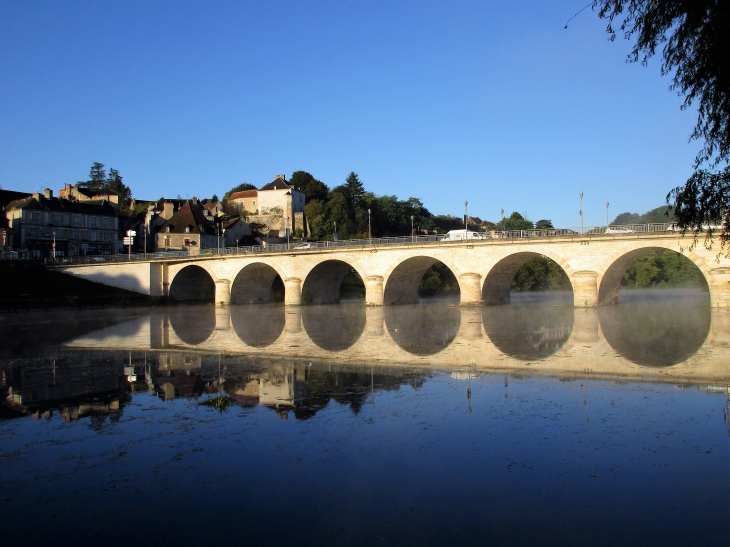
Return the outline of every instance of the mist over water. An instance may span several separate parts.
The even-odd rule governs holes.
[[[181,306],[148,310],[97,310],[3,316],[0,326],[14,338],[0,356],[0,501],[8,541],[48,542],[59,536],[80,543],[128,544],[130,517],[136,538],[164,533],[165,541],[186,544],[220,541],[260,545],[360,545],[527,544],[658,545],[723,544],[730,494],[730,316],[710,308],[707,294],[699,291],[622,291],[619,305],[596,310],[572,308],[572,293],[513,294],[510,306],[456,307],[451,300],[425,299],[419,304],[368,308],[356,301],[326,306],[241,305],[223,309],[206,306]],[[201,404],[219,397],[229,402],[219,409]],[[151,508],[155,518],[135,518]]]

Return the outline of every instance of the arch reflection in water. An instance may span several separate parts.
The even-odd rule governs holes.
[[[708,294],[698,290],[656,290],[652,292],[644,291],[623,291],[621,305],[599,310],[600,325],[605,339],[616,352],[635,363],[644,366],[662,367],[671,366],[684,361],[696,353],[704,343],[710,330],[711,318],[711,309]]]
[[[451,344],[459,331],[461,321],[462,309],[458,307],[448,307],[442,302],[433,301],[416,304],[384,307],[384,314],[386,327],[391,337],[399,347],[414,355],[433,355],[441,351]]]
[[[232,325],[238,337],[247,345],[253,347],[269,346],[281,336],[286,322],[285,309],[282,304],[265,304],[256,306],[231,306],[230,311]]]
[[[366,320],[366,309],[361,303],[353,303],[336,306],[316,305],[302,307],[301,312],[304,329],[312,342],[322,349],[329,351],[342,351],[355,344],[364,331]]]
[[[168,312],[169,322],[176,336],[185,343],[191,345],[197,345],[201,344],[207,340],[215,329],[216,323],[216,315],[214,306],[180,307],[170,308]]]
[[[533,294],[527,293],[512,294],[512,305],[495,307],[491,306],[484,308],[482,314],[483,325],[491,342],[503,353],[512,357],[523,360],[543,359],[558,351],[569,339],[573,329],[574,319],[574,309],[571,302],[572,293],[558,292]]]

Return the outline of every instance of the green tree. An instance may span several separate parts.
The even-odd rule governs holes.
[[[114,193],[118,196],[118,202],[120,210],[126,210],[129,208],[132,196],[131,189],[124,184],[121,176],[118,170],[111,168],[105,183],[104,189]]]
[[[98,162],[94,162],[91,167],[88,181],[79,181],[79,186],[88,188],[92,190],[102,190],[105,186],[107,178],[104,164]]]
[[[551,220],[550,220],[542,219],[544,220],[540,220],[535,224],[535,228],[543,230],[544,229],[554,229],[554,227]]]
[[[696,104],[698,120],[689,139],[704,141],[694,161],[694,172],[684,185],[672,189],[667,195],[667,203],[671,205],[679,225],[697,234],[706,226],[724,220],[721,236],[722,250],[726,249],[730,240],[729,214],[730,210],[730,65],[727,58],[730,47],[730,3],[718,0],[594,0],[592,6],[599,9],[599,17],[608,20],[607,31],[610,40],[614,41],[618,31],[634,43],[627,60],[644,64],[661,49],[662,60],[661,73],[673,77],[669,88],[684,97],[683,110]]]
[[[532,222],[524,218],[521,214],[517,212],[513,212],[505,221],[505,226],[506,230],[530,230],[534,228],[534,226]]]
[[[343,193],[353,209],[359,203],[361,198],[364,193],[364,185],[359,179],[358,174],[353,171],[347,176]]]

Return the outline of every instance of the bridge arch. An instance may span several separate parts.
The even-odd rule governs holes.
[[[383,277],[384,294],[383,303],[387,305],[394,304],[400,304],[417,303],[419,299],[418,292],[419,283],[428,269],[438,262],[443,263],[453,273],[459,284],[460,290],[464,292],[461,276],[462,272],[449,259],[437,258],[429,254],[417,254],[390,266]]]
[[[213,271],[205,264],[188,264],[173,272],[169,282],[169,298],[172,300],[199,301],[204,302],[213,302],[215,298],[215,284],[217,277]]]
[[[708,289],[710,285],[710,268],[704,260],[695,253],[687,249],[682,252],[677,251],[677,244],[672,241],[637,241],[630,247],[624,247],[608,255],[598,269],[597,283],[598,287],[598,304],[613,300],[617,302],[619,286],[626,271],[633,263],[652,252],[659,250],[670,250],[687,258],[697,267],[702,274]]]
[[[340,302],[340,290],[343,280],[347,274],[354,270],[364,283],[366,276],[362,267],[349,259],[325,259],[316,264],[306,273],[302,287],[302,304],[334,304]]]
[[[564,258],[548,249],[542,247],[539,252],[519,250],[506,254],[493,265],[486,274],[482,286],[482,301],[487,305],[510,304],[510,293],[512,282],[519,270],[532,259],[545,257],[557,263],[566,274],[574,289],[574,277],[576,273]]]
[[[231,304],[240,304],[266,303],[273,301],[273,285],[277,277],[282,281],[282,286],[286,277],[280,267],[274,262],[253,262],[245,265],[236,272],[231,287]]]

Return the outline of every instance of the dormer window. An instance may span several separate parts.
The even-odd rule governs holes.
[[[168,233],[170,233],[170,226],[166,226],[165,228],[165,232]]]
[[[190,226],[186,226],[185,231],[186,233],[190,233]]]

